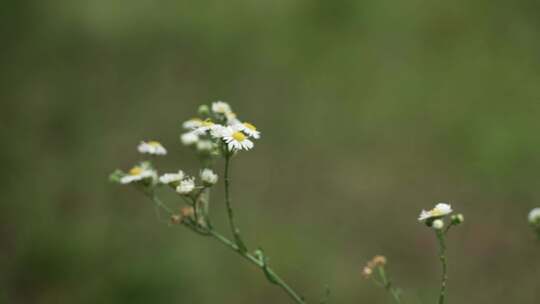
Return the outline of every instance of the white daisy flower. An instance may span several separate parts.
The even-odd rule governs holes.
[[[182,143],[183,144],[187,146],[193,145],[199,141],[199,136],[193,132],[188,132],[181,135],[180,139]]]
[[[433,221],[432,226],[433,228],[437,230],[441,230],[444,226],[444,221],[440,219],[437,219]]]
[[[237,117],[236,113],[232,112],[228,112],[224,114],[227,120],[227,124],[229,125],[233,125],[241,123],[239,119]]]
[[[250,137],[254,137],[252,138],[259,139],[260,137],[260,133],[253,124],[245,122],[241,124],[242,128],[242,131],[248,135]]]
[[[217,183],[218,179],[218,175],[214,173],[211,169],[205,168],[200,173],[200,177],[204,184],[205,183],[207,185],[212,185]]]
[[[169,184],[181,181],[184,177],[184,172],[181,170],[179,170],[178,173],[166,173],[159,177],[159,181],[163,184]]]
[[[147,166],[143,165],[140,165],[133,167],[129,172],[120,179],[120,183],[124,184],[128,184],[134,182],[142,181],[143,180],[153,178],[151,179],[156,178],[157,174],[154,170]]]
[[[216,126],[215,122],[214,124],[210,119],[203,121],[200,126],[193,130],[194,134],[198,135],[202,135],[214,128]]]
[[[176,189],[177,192],[183,195],[189,194],[190,193],[194,190],[195,186],[194,178],[187,178],[183,180],[182,180]]]
[[[428,211],[424,210],[422,210],[420,215],[418,219],[419,221],[423,221],[430,218],[439,217],[445,216],[453,211],[450,205],[445,203],[438,203],[433,209]]]
[[[227,133],[228,135],[227,127],[223,126],[224,125],[215,124],[215,125],[211,127],[210,134],[213,137],[218,139],[224,137]]]
[[[214,148],[214,144],[212,141],[208,140],[199,140],[196,145],[196,149],[200,152],[209,152],[213,150]]]
[[[540,223],[540,208],[535,208],[531,210],[528,215],[528,219],[529,223],[534,224]]]
[[[201,126],[203,122],[204,121],[199,118],[193,118],[184,122],[182,126],[186,129],[191,130],[195,129]]]
[[[141,153],[145,154],[160,155],[166,155],[167,153],[166,149],[160,143],[156,141],[152,141],[146,142],[142,141],[139,145],[137,150]]]
[[[219,114],[224,114],[231,113],[232,111],[230,106],[228,103],[221,101],[217,101],[212,103],[212,111]]]
[[[248,139],[246,135],[240,131],[236,130],[232,127],[226,127],[226,131],[225,129],[223,139],[226,142],[230,151],[239,150],[248,150],[253,149],[254,145],[252,141]]]

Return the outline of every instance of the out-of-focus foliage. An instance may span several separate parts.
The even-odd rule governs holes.
[[[361,279],[361,267],[373,254],[386,254],[393,277],[406,291],[405,301],[434,302],[439,278],[435,238],[415,221],[419,210],[447,200],[467,216],[467,222],[449,238],[449,303],[539,303],[540,250],[527,224],[527,210],[540,203],[540,4],[536,1],[376,1],[138,1],[112,0],[74,1],[11,1],[3,1],[1,12],[0,81],[2,150],[0,231],[0,302],[22,303],[286,303],[287,297],[220,244],[193,235],[188,231],[159,224],[151,204],[132,191],[107,183],[107,175],[118,167],[126,169],[140,158],[134,147],[141,139],[158,139],[172,154],[156,163],[163,170],[195,170],[196,159],[178,143],[181,121],[190,117],[198,104],[220,99],[230,102],[241,116],[257,124],[264,134],[254,150],[236,157],[233,167],[233,196],[240,227],[249,243],[264,246],[273,266],[309,299],[319,299],[328,283],[335,303],[388,303],[387,295]],[[226,227],[223,205],[215,198],[212,209],[217,226]]]

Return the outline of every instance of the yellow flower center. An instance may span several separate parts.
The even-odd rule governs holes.
[[[139,167],[134,167],[129,171],[129,175],[135,176],[141,174],[143,171],[143,169]]]
[[[257,130],[255,126],[253,124],[249,123],[244,123],[244,126],[249,129],[253,131],[256,131]]]
[[[202,126],[207,127],[213,126],[215,124],[210,120],[208,119],[202,122]]]
[[[440,216],[444,213],[440,210],[438,209],[434,209],[430,211],[431,216],[438,217],[436,216]]]
[[[161,145],[159,142],[155,141],[149,141],[147,144],[154,147],[160,147]]]
[[[232,134],[232,136],[236,141],[241,142],[245,140],[246,138],[246,136],[242,133],[237,131]]]

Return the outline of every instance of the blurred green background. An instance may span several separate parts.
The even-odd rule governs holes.
[[[452,232],[449,241],[449,303],[539,303],[540,247],[526,223],[527,210],[540,204],[540,3],[534,0],[512,1],[369,0],[365,1],[152,1],[146,0],[36,1],[3,1],[1,16],[0,77],[2,157],[0,228],[0,303],[289,303],[283,292],[267,283],[261,273],[216,242],[158,222],[151,204],[132,189],[108,183],[107,176],[116,168],[127,169],[140,158],[135,148],[141,139],[158,139],[170,150],[170,156],[158,160],[157,166],[165,172],[179,168],[196,173],[196,158],[178,142],[182,121],[193,116],[199,104],[221,99],[230,103],[242,119],[254,122],[263,133],[254,150],[237,156],[233,165],[233,195],[240,226],[249,244],[265,248],[273,266],[313,303],[322,296],[325,283],[332,288],[332,303],[391,303],[389,296],[359,275],[362,265],[375,254],[385,254],[395,283],[405,289],[405,303],[434,303],[440,276],[435,236],[415,220],[420,210],[446,200],[466,216],[466,225]],[[213,212],[217,227],[226,228],[220,185],[214,195]]]

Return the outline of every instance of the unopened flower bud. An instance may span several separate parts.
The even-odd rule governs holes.
[[[373,272],[372,268],[371,268],[367,266],[365,266],[362,271],[362,276],[366,279],[368,279],[371,275]]]
[[[443,220],[439,219],[437,219],[433,221],[432,226],[434,229],[439,230],[443,228],[444,227],[444,223]]]
[[[200,105],[198,109],[198,114],[204,117],[208,116],[210,113],[210,107],[209,109],[208,105]]]
[[[458,225],[464,222],[464,218],[463,214],[456,214],[451,216],[451,220],[452,224],[457,225]]]

